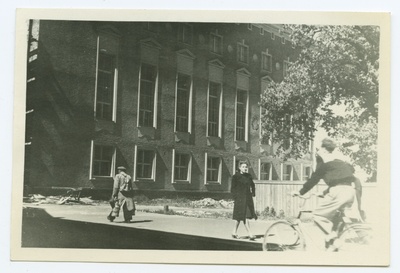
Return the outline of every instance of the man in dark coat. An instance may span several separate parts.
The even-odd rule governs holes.
[[[254,240],[256,238],[252,234],[250,228],[248,219],[257,219],[254,207],[253,198],[255,195],[255,186],[251,176],[248,172],[248,168],[247,163],[243,161],[244,162],[239,162],[239,171],[232,177],[231,190],[232,195],[234,200],[233,219],[236,220],[233,231],[232,236],[234,238],[238,238],[237,230],[241,221],[243,221],[245,227],[249,235],[250,240]]]

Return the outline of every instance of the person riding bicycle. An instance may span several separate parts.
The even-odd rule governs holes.
[[[347,207],[351,207],[355,198],[354,184],[359,185],[357,179],[354,175],[354,168],[348,163],[336,158],[333,152],[337,145],[332,139],[326,138],[322,140],[320,152],[319,150],[318,154],[322,159],[317,166],[315,171],[299,191],[293,191],[291,196],[303,195],[313,188],[322,178],[328,186],[328,188],[324,197],[313,212],[316,224],[328,235],[326,238],[327,248],[330,247],[337,236],[335,228],[337,227],[339,220],[337,217],[337,211],[342,210]]]

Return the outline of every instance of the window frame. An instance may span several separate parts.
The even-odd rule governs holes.
[[[205,183],[206,185],[213,184],[221,184],[222,170],[222,157],[217,155],[213,155],[206,152],[205,155],[205,173],[204,177]],[[218,159],[218,171],[217,169],[218,175],[217,181],[209,180],[208,179],[208,171],[209,173],[208,163],[209,157],[213,159]],[[216,169],[211,169],[214,170]]]
[[[249,46],[245,44],[245,43],[244,39],[242,42],[238,42],[237,45],[237,61],[240,63],[248,65],[249,63]],[[242,55],[244,59],[244,60],[241,59]]]
[[[190,184],[192,179],[192,164],[193,158],[191,153],[189,152],[176,151],[176,149],[172,149],[172,182],[173,184],[182,183],[186,183]],[[176,158],[177,154],[183,155],[187,155],[188,156],[187,171],[186,179],[177,179],[176,176],[176,172],[175,168],[177,167],[176,164]]]
[[[90,164],[90,172],[89,177],[90,179],[97,178],[113,178],[115,175],[116,155],[116,147],[112,145],[106,144],[97,143],[96,144],[94,140],[91,140],[91,145]],[[95,146],[106,147],[112,148],[112,154],[110,164],[110,175],[96,175],[92,172],[94,172],[94,167],[96,159],[95,158]]]
[[[117,117],[117,105],[118,83],[118,39],[111,34],[100,33],[97,37],[96,65],[95,82],[94,110],[94,118],[97,119],[109,121],[116,123]],[[98,105],[99,83],[99,67],[100,55],[103,54],[115,57],[114,58],[113,65],[114,71],[110,73],[112,73],[112,77],[113,81],[112,86],[112,92],[111,96],[112,102],[109,104],[111,108],[111,119],[98,116],[98,108],[97,103]],[[117,45],[114,46],[117,48],[103,48],[100,41],[107,38],[115,40]]]
[[[259,180],[264,180],[262,179],[261,178],[261,169],[263,164],[269,164],[269,176],[267,180],[265,181],[281,181],[280,177],[282,177],[281,171],[281,165],[283,164],[279,164],[279,169],[276,169],[274,164],[272,163],[274,162],[267,159],[259,159],[259,172],[258,174]]]
[[[138,98],[137,120],[137,125],[138,127],[157,128],[157,115],[158,95],[158,86],[159,76],[158,65],[150,64],[145,62],[141,62],[139,71]],[[142,89],[142,79],[143,65],[154,67],[155,71],[154,84],[152,97],[153,95],[153,109],[151,113],[152,113],[152,126],[148,126],[141,124],[141,120],[142,116],[141,114],[142,110],[141,106]],[[143,109],[148,111],[150,111],[147,109]]]
[[[267,73],[272,73],[272,56],[269,52],[268,48],[265,50],[267,51],[261,52],[261,70],[264,71],[269,72]],[[264,58],[268,61],[268,67],[265,67],[265,63]],[[269,61],[268,60],[269,57]]]
[[[296,171],[295,166],[296,165],[292,162],[283,162],[281,165],[281,180],[284,181],[292,181],[290,182],[297,181],[301,181],[299,176]],[[289,167],[290,165],[290,172],[289,174],[285,174],[285,173],[285,167]],[[289,179],[284,179],[284,176],[287,175],[289,175]],[[295,179],[295,174],[297,177],[297,179]]]
[[[270,162],[264,162],[260,160],[259,163],[259,180],[263,180],[272,181],[272,163]],[[262,168],[263,164],[269,164],[269,169],[267,173],[268,175],[267,179],[262,179],[263,171],[262,173]]]
[[[181,23],[179,24],[178,33],[178,42],[182,43],[186,45],[193,45],[193,35],[194,37],[193,29],[193,25],[186,23]],[[186,41],[186,37],[188,33],[190,36],[190,41]]]
[[[210,35],[210,52],[219,56],[222,56],[223,54],[223,36],[218,33],[218,30],[214,31],[216,32],[211,32]],[[219,49],[216,50],[216,42],[219,38],[220,39],[219,41],[220,43],[218,47]]]
[[[207,133],[206,131],[207,137],[217,137],[221,138],[222,136],[222,106],[223,100],[222,102],[223,94],[223,83],[210,80],[209,80],[208,84],[207,97]],[[216,96],[215,95],[217,108],[216,109],[218,113],[218,117],[216,122],[214,121],[211,121],[216,123],[216,135],[210,135],[210,121],[211,101],[211,96],[210,92],[211,88],[211,85],[215,85],[213,84],[218,85],[218,93]]]
[[[135,145],[134,160],[134,171],[133,178],[134,176],[134,181],[155,182],[156,178],[157,158],[157,151],[154,149],[143,147],[138,147],[138,145]],[[153,153],[153,156],[151,166],[151,177],[138,177],[138,154],[140,151],[151,152]]]
[[[239,88],[236,89],[235,109],[235,141],[243,141],[247,142],[248,140],[248,127],[249,123],[248,119],[249,113],[249,92],[250,91]],[[245,108],[244,115],[244,123],[243,132],[244,136],[243,139],[238,139],[238,97],[239,91],[245,93],[246,95],[246,103],[241,103],[243,104]]]
[[[180,72],[177,72],[176,76],[175,87],[175,105],[174,126],[174,132],[178,132],[191,133],[192,106],[193,81],[193,79],[192,75]],[[178,128],[178,117],[179,95],[179,90],[183,90],[179,88],[179,77],[180,75],[191,78],[190,79],[190,85],[187,91],[187,101],[188,105],[187,108],[186,127],[186,131],[177,130],[182,128]]]

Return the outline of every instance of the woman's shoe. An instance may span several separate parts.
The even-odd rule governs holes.
[[[256,238],[256,236],[250,236],[249,239],[250,241],[254,241]]]
[[[238,235],[232,234],[232,238],[238,239],[239,238]]]
[[[107,215],[107,219],[111,222],[113,222],[115,218],[115,217],[109,215],[108,217]]]

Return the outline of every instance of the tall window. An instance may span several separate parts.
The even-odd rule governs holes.
[[[262,63],[262,70],[264,70],[268,72],[272,72],[272,55],[268,53],[268,49],[264,52],[262,52],[262,60],[261,65]]]
[[[218,31],[215,32],[217,33],[211,33],[210,42],[211,40],[211,52],[215,53],[219,55],[222,55],[223,45],[223,37],[220,35],[218,35]]]
[[[294,181],[299,180],[298,174],[297,174],[296,170],[292,164],[283,164],[283,168],[282,179],[284,181]]]
[[[179,153],[175,153],[174,166],[174,180],[177,181],[188,181],[189,179],[190,156],[189,154]]]
[[[139,179],[154,179],[155,156],[155,152],[152,150],[147,150],[137,149],[136,162],[136,178]]]
[[[292,165],[284,164],[283,167],[283,176],[282,180],[286,181],[290,181],[291,180],[292,168],[293,168]]]
[[[207,156],[207,182],[220,182],[220,165],[221,161],[220,157],[212,156]]]
[[[248,46],[244,44],[244,40],[242,43],[238,43],[237,46],[237,59],[238,61],[243,63],[248,64],[249,54],[249,48]]]
[[[156,66],[151,65],[143,63],[141,66],[140,75],[140,90],[139,113],[139,126],[148,127],[153,127],[154,121],[154,114],[156,85],[157,73]]]
[[[191,83],[192,81],[191,76],[179,73],[178,72],[177,81],[177,95],[176,100],[177,98],[176,113],[176,132],[188,132],[189,116],[189,106]]]
[[[103,52],[99,52],[98,59],[97,84],[96,109],[96,117],[101,119],[112,120],[113,116],[113,110],[114,88],[114,83],[116,64],[116,56],[112,54],[108,54]]]
[[[188,24],[182,23],[184,24],[180,24],[179,28],[178,37],[178,41],[187,44],[192,45],[193,39],[193,26]]]
[[[270,180],[275,181],[279,179],[279,176],[277,171],[274,165],[270,162],[260,162],[260,176],[259,174],[260,180]]]
[[[220,114],[221,92],[221,85],[220,83],[210,82],[209,85],[209,96],[208,100],[209,104],[208,113],[208,136],[214,136],[218,137],[219,135],[219,126]]]
[[[271,163],[263,162],[260,165],[260,180],[270,180],[271,170]]]
[[[95,145],[93,145],[93,152],[92,171],[92,175],[95,176],[105,176],[109,177],[112,176],[113,164],[115,156],[115,148],[111,146]]]
[[[238,89],[237,91],[236,110],[236,140],[241,141],[246,141],[246,136],[247,116],[247,91],[242,90]]]

